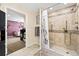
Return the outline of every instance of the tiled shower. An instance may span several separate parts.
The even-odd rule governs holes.
[[[48,25],[49,29],[49,42],[50,50],[54,50],[59,53],[65,55],[69,55],[67,54],[74,55],[79,55],[79,17],[78,19],[79,15],[79,5],[77,4],[70,4],[70,6],[68,6],[68,7],[53,11],[50,13],[49,11],[48,21],[49,27]]]
[[[54,52],[60,55],[69,55],[73,56],[71,55],[75,56],[79,55],[79,17],[78,19],[79,15],[79,4],[75,3],[63,4],[64,3],[59,3],[57,4],[51,8],[51,7],[46,9],[42,11],[41,16],[43,18],[39,19],[41,20],[41,50],[42,48],[41,52],[42,51],[44,47],[45,49],[44,48],[43,54],[45,50],[46,54],[47,52],[48,51],[53,51],[52,53]],[[50,52],[49,55],[52,55]],[[61,8],[56,8],[59,7]]]

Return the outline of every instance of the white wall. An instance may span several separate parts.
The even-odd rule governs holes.
[[[38,44],[38,38],[37,40],[35,36],[35,32],[36,20],[36,15],[38,14],[31,12],[29,12],[28,15],[28,25],[27,26],[28,30],[27,28],[28,36],[27,43],[25,43],[29,46],[33,45],[34,44]]]

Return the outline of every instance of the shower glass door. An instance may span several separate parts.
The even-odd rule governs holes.
[[[77,18],[75,17],[77,17],[76,14],[76,4],[71,5],[73,4],[69,4],[72,6],[68,7],[70,6],[66,7],[65,6],[67,5],[64,5],[64,8],[59,9],[55,11],[54,12],[52,8],[52,11],[48,10],[48,25],[49,29],[48,27],[49,31],[49,43],[50,49],[60,54],[65,55],[78,55],[77,51],[78,53],[78,36],[79,38],[77,27],[78,29],[77,25],[77,21],[76,23]],[[62,7],[63,4],[58,4]],[[56,7],[59,5],[55,6]]]

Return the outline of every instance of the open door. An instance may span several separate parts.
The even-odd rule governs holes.
[[[0,56],[4,56],[5,54],[5,12],[4,12],[0,10]]]

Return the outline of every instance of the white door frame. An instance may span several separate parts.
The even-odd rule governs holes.
[[[6,38],[5,43],[6,41],[5,46],[5,55],[7,55],[7,41],[8,43],[7,38],[8,40],[7,35],[7,16],[8,12],[7,14],[8,9],[12,10],[20,14],[24,15],[24,27],[26,27],[26,25],[25,26],[26,22],[27,17],[26,19],[26,14],[23,12],[14,8],[9,7],[5,7],[6,16],[4,17],[6,18],[5,25],[6,23],[5,30],[6,35],[5,33]],[[25,42],[25,47],[27,47],[26,43]],[[27,32],[27,28],[26,28],[26,32]],[[26,38],[27,40],[27,35]],[[26,42],[27,42],[27,41],[26,40]]]

